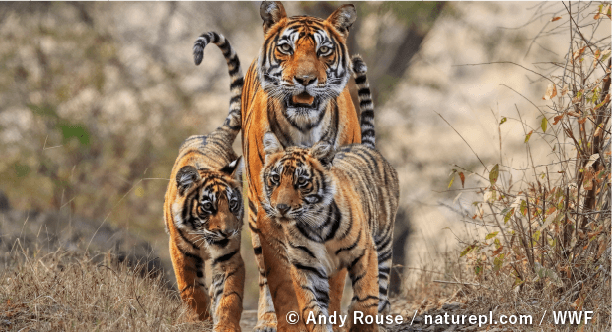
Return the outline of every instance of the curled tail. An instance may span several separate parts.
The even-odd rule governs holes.
[[[227,39],[221,34],[214,32],[208,32],[201,35],[194,44],[193,49],[194,61],[197,66],[202,62],[204,49],[208,43],[214,43],[220,48],[226,60],[230,77],[230,87],[231,95],[229,112],[223,126],[228,128],[235,137],[241,129],[241,97],[243,88],[244,80],[238,57],[235,51]]]
[[[360,55],[353,55],[351,59],[352,63],[354,80],[358,88],[358,95],[361,117],[360,116],[361,133],[362,137],[361,138],[362,144],[374,149],[376,148],[375,139],[374,114],[374,107],[369,84],[366,77],[367,67]]]

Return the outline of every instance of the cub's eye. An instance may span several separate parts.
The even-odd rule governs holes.
[[[279,50],[284,53],[290,53],[292,50],[292,48],[290,44],[288,43],[284,43],[279,45],[278,46]]]
[[[273,184],[278,184],[278,183],[280,180],[280,178],[278,174],[271,174],[270,179]]]
[[[303,186],[307,184],[308,182],[308,178],[304,177],[299,177],[298,180],[298,184],[299,186]]]
[[[319,49],[320,56],[321,55],[326,56],[324,55],[329,55],[330,52],[331,54],[331,48],[327,46],[321,46]]]
[[[238,207],[238,201],[237,199],[233,199],[231,200],[230,201],[230,210],[235,211]]]
[[[201,205],[200,204],[200,208],[203,212],[204,213],[210,212],[212,208],[212,204],[210,202],[206,202]]]

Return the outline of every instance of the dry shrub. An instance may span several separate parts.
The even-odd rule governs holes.
[[[116,263],[116,259],[109,253],[93,256],[58,251],[40,256],[23,252],[18,254],[10,253],[11,257],[0,276],[0,330],[13,331],[182,331],[210,331],[210,324],[194,322],[194,317],[173,291],[163,283],[161,275],[147,269],[145,263],[131,267],[124,263]]]
[[[460,254],[465,260],[472,276],[465,283],[461,292],[473,311],[495,310],[499,314],[532,314],[536,325],[548,311],[541,328],[560,330],[599,331],[610,330],[610,233],[611,229],[610,184],[610,37],[599,41],[587,40],[580,29],[586,26],[598,26],[598,20],[605,20],[601,27],[609,27],[608,7],[594,4],[590,7],[584,7],[581,13],[572,13],[570,6],[565,17],[572,33],[566,62],[551,64],[558,67],[556,75],[539,75],[550,83],[542,98],[547,102],[546,107],[533,106],[539,109],[538,128],[529,128],[529,119],[518,118],[525,131],[526,170],[502,164],[488,165],[482,164],[486,174],[472,173],[486,184],[472,191],[484,199],[474,203],[475,211],[466,221],[484,227],[486,236],[466,246]],[[586,325],[554,326],[551,311],[577,311],[592,310],[595,318]],[[535,164],[531,149],[532,144],[547,144],[549,156],[554,156],[555,162],[544,165]],[[454,171],[463,183],[467,170],[459,168]],[[509,118],[503,117],[499,121],[500,128]],[[577,27],[576,21],[580,17],[582,25]]]

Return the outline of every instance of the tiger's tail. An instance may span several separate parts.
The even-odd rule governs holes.
[[[361,138],[362,144],[374,149],[376,148],[375,139],[374,112],[374,106],[370,89],[366,76],[367,70],[367,66],[360,55],[353,55],[351,59],[352,60],[353,74],[358,90],[358,96],[361,116],[360,120],[361,130]]]
[[[230,77],[230,87],[231,95],[229,112],[223,126],[228,128],[235,137],[241,129],[241,98],[244,81],[239,59],[235,51],[229,42],[222,34],[213,31],[202,34],[196,41],[193,47],[194,62],[197,66],[202,62],[204,49],[206,45],[212,42],[218,46],[222,52],[226,60]]]

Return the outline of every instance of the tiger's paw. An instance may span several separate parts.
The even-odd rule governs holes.
[[[218,324],[213,327],[213,332],[241,332],[241,328],[240,328],[239,324]]]
[[[275,332],[277,331],[275,322],[274,324],[265,323],[260,325],[259,322],[258,324],[254,329],[253,331],[256,332]]]
[[[255,327],[253,331],[256,332],[277,332],[277,321],[276,316],[274,312],[268,312],[258,319],[257,325]]]

